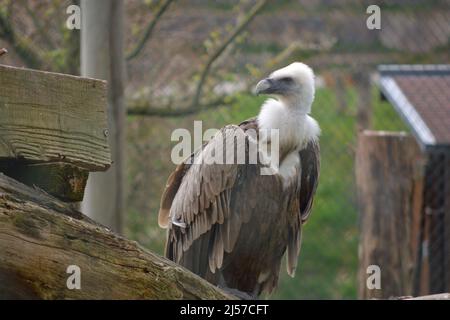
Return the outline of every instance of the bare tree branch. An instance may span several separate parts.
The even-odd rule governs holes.
[[[63,45],[62,45],[65,49],[64,59],[61,68],[60,72],[65,73],[76,75],[80,75],[80,43],[81,39],[80,30],[70,30],[64,27],[61,31],[63,35]],[[80,5],[80,0],[72,0],[71,3],[78,6]]]
[[[250,11],[234,29],[225,40],[209,57],[201,73],[200,79],[198,83],[194,97],[192,101],[192,108],[196,108],[199,103],[202,93],[205,82],[207,78],[212,65],[220,56],[225,50],[248,25],[253,19],[263,8],[266,4],[268,0],[260,0],[252,7]]]
[[[155,107],[149,104],[148,100],[134,100],[128,102],[128,108],[127,115],[145,116],[149,117],[153,116],[168,117],[176,117],[195,114],[201,111],[208,110],[231,104],[238,100],[238,95],[240,94],[249,92],[253,83],[249,80],[244,89],[230,96],[222,96],[210,100],[210,102],[197,105],[193,105],[174,109],[171,103],[167,103],[165,107]],[[290,58],[296,51],[301,49],[302,45],[298,42],[294,42],[289,46],[271,59],[263,66],[256,76],[258,77],[270,72]]]
[[[14,50],[25,63],[28,67],[32,68],[39,69],[43,63],[41,59],[37,53],[22,39],[16,34],[11,24],[10,16],[7,14],[3,14],[0,10],[0,37],[9,43]]]
[[[261,70],[259,75],[257,76],[261,76],[266,74],[274,70],[278,67],[284,64],[286,64],[286,62],[297,50],[301,50],[302,46],[300,42],[299,41],[295,41],[291,43],[291,44],[278,54],[272,58],[265,64]]]
[[[155,27],[162,16],[167,10],[172,2],[174,1],[172,0],[165,0],[163,4],[159,7],[159,9],[156,13],[154,18],[150,22],[146,28],[144,34],[134,49],[127,55],[126,60],[130,60],[136,57],[141,51],[144,47],[144,46],[147,41],[151,36]]]
[[[43,42],[47,45],[49,49],[53,49],[56,47],[55,46],[52,40],[49,36],[48,32],[46,32],[46,31],[40,20],[36,15],[35,13],[30,7],[27,0],[22,0],[20,5],[24,6],[27,13],[30,17],[39,36]]]
[[[204,110],[213,109],[225,105],[230,104],[236,101],[237,95],[224,97],[224,96],[214,98],[205,103],[200,103],[200,99],[204,85],[214,63],[225,51],[233,42],[246,28],[249,24],[263,8],[266,4],[268,0],[259,0],[235,27],[228,36],[216,49],[209,57],[201,72],[200,79],[196,87],[195,95],[190,105],[182,107],[174,108],[170,103],[163,107],[154,107],[150,105],[148,101],[137,100],[128,102],[127,115],[147,116],[176,117],[194,114]]]
[[[136,102],[128,102],[129,107],[127,111],[127,115],[143,116],[152,117],[150,116],[169,117],[178,117],[190,115],[206,110],[217,108],[217,107],[231,104],[236,100],[236,96],[226,97],[220,97],[207,103],[201,105],[195,106],[182,107],[174,108],[170,105],[165,107],[153,107],[148,105],[147,100],[143,103]]]

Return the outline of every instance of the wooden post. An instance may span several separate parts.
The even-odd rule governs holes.
[[[359,265],[358,280],[358,293],[360,299],[377,298],[388,298],[394,296],[408,296],[413,294],[414,283],[419,246],[423,188],[423,170],[424,162],[423,155],[414,138],[405,133],[363,131],[359,136],[356,158],[356,175],[360,223]],[[368,289],[367,280],[370,275],[366,272],[371,265],[379,266],[381,273],[381,289]]]
[[[125,190],[124,186],[125,158],[125,121],[126,111],[124,95],[125,81],[124,34],[125,26],[125,4],[123,0],[81,0],[81,8],[83,17],[81,32],[81,75],[108,80],[108,127],[110,138],[109,140],[113,163],[110,169],[106,172],[91,173],[88,180],[85,197],[81,206],[81,211],[92,218],[120,233],[123,226],[122,219],[124,208]]]
[[[368,68],[363,68],[363,69],[356,71],[353,76],[356,88],[358,92],[357,115],[357,132],[364,130],[370,129],[372,121],[372,116],[373,110],[372,106],[371,89],[370,72]]]
[[[109,168],[111,163],[109,147],[106,114],[106,82],[99,80],[0,65],[0,171],[28,185],[36,186],[65,201],[77,202],[82,200],[88,172],[93,171],[103,171]]]

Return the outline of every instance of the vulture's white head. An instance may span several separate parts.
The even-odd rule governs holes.
[[[303,63],[295,62],[270,74],[268,78],[262,80],[256,85],[255,92],[257,94],[269,94],[274,96],[290,108],[296,109],[307,114],[311,111],[311,106],[314,99],[315,90],[314,79],[314,74],[311,68]]]

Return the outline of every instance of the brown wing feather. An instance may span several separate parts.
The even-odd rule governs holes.
[[[170,209],[173,200],[176,194],[181,183],[183,177],[186,171],[186,164],[182,163],[183,164],[178,165],[174,171],[170,175],[167,181],[165,189],[163,192],[160,203],[160,210],[158,216],[158,222],[159,226],[163,228],[167,228],[168,224]]]
[[[302,224],[305,224],[311,212],[314,196],[317,188],[320,168],[320,154],[319,143],[313,140],[308,143],[306,147],[299,152],[300,158],[300,172],[299,176],[300,182],[300,187],[298,193],[298,198],[293,199],[293,203],[291,207],[291,212],[298,214],[299,219],[293,220],[293,223],[289,229],[289,233],[287,251],[287,271],[290,276],[294,276],[300,251],[302,235]]]
[[[301,176],[300,203],[300,212],[302,223],[306,222],[311,212],[314,196],[317,188],[320,170],[320,147],[318,141],[313,140],[308,143],[306,148],[300,151],[301,167],[302,169]]]

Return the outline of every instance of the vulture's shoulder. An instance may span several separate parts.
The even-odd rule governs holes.
[[[257,118],[255,117],[248,119],[240,123],[239,126],[241,129],[245,131],[250,130],[256,130],[258,129],[258,125]]]

